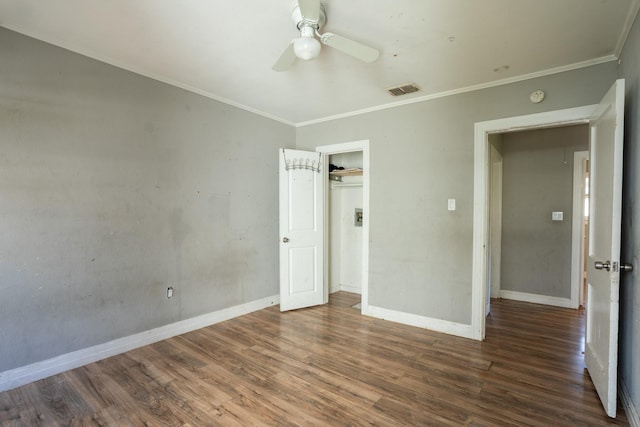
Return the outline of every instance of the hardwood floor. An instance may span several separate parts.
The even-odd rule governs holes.
[[[582,361],[584,312],[503,300],[494,301],[487,325],[487,340],[482,343],[362,316],[351,306],[360,301],[358,295],[341,292],[332,295],[329,305],[281,314],[276,306],[138,349],[0,394],[0,426],[56,426],[60,425],[149,426],[375,425],[448,426],[572,426],[629,425],[621,407],[616,421],[606,417]]]

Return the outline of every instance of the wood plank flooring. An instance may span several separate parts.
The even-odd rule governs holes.
[[[621,407],[616,420],[606,417],[582,361],[584,312],[503,300],[494,301],[487,325],[487,340],[482,343],[362,316],[351,306],[359,302],[359,295],[342,292],[332,295],[329,305],[281,314],[276,306],[138,349],[0,394],[0,426],[276,426],[399,426],[576,426],[629,425]]]

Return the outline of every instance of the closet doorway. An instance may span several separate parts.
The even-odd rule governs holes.
[[[364,217],[362,201],[363,172],[362,151],[342,153],[329,156],[329,194],[328,201],[329,287],[329,292],[345,291],[360,294],[362,293],[362,233]]]
[[[327,301],[329,293],[343,291],[361,294],[361,312],[366,314],[368,306],[368,264],[369,228],[369,140],[317,147],[316,151],[323,153],[324,157],[326,183],[325,188],[325,263],[324,286]]]

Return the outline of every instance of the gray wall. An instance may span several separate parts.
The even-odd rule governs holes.
[[[277,147],[295,145],[294,128],[87,58],[0,28],[0,333],[0,371],[6,370],[212,311],[278,294],[277,226],[278,222]],[[167,286],[174,286],[176,294],[170,301],[165,296]]]
[[[366,139],[370,139],[370,250],[369,303],[384,308],[466,324],[471,322],[471,294],[474,134],[475,122],[598,103],[617,76],[615,62],[506,85],[297,128],[297,148],[308,149],[321,145]],[[535,89],[543,89],[548,94],[543,103],[531,104],[529,94]],[[447,198],[457,198],[457,211],[447,211]]]
[[[632,274],[622,274],[620,290],[620,350],[619,357],[621,381],[628,390],[637,411],[640,411],[640,276],[638,261],[640,257],[640,175],[638,171],[640,167],[640,18],[637,18],[625,45],[621,56],[622,62],[619,68],[620,76],[626,79],[625,146],[624,156],[623,199],[622,260],[626,262],[634,262],[635,269]]]
[[[501,289],[569,299],[571,295],[571,276],[574,152],[589,150],[589,128],[585,125],[508,133],[504,134],[502,148],[503,164]],[[563,211],[563,221],[551,221],[551,211]]]

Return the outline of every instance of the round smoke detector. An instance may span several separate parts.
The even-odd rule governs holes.
[[[535,90],[535,91],[531,93],[530,98],[531,102],[536,104],[542,102],[545,96],[545,93],[541,90]]]

